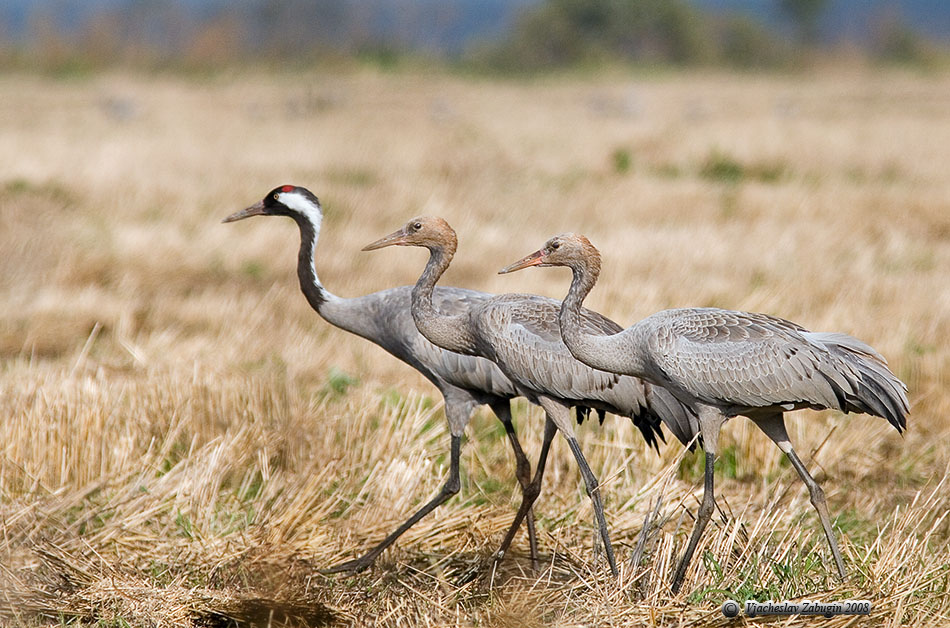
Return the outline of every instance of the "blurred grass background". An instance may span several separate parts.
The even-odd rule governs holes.
[[[871,54],[841,55],[806,42],[805,31],[785,41],[796,61],[767,71],[739,72],[714,62],[632,61],[608,50],[516,75],[397,54],[395,66],[352,52],[291,64],[233,58],[209,64],[159,63],[146,55],[97,58],[68,42],[58,62],[19,48],[0,75],[0,535],[0,606],[13,625],[162,625],[371,624],[706,624],[720,620],[723,599],[871,598],[876,626],[945,622],[949,612],[948,493],[950,269],[950,80],[935,54],[925,65],[882,67]],[[604,273],[588,304],[625,325],[664,307],[708,305],[768,312],[816,329],[848,332],[878,347],[910,389],[912,412],[904,438],[876,418],[800,412],[788,421],[796,446],[825,488],[852,579],[840,584],[822,562],[828,551],[804,488],[777,449],[740,418],[726,425],[717,496],[724,515],[713,523],[681,596],[668,595],[670,570],[685,541],[701,488],[701,459],[672,444],[653,455],[617,419],[578,428],[583,447],[602,482],[612,535],[624,558],[638,544],[645,519],[663,495],[642,563],[614,581],[591,555],[590,509],[568,450],[556,443],[537,510],[546,569],[530,572],[522,539],[498,572],[489,561],[519,501],[504,434],[485,411],[469,427],[461,494],[410,530],[366,575],[325,578],[315,570],[354,556],[384,536],[439,487],[447,470],[447,435],[437,394],[420,376],[372,345],[330,327],[309,309],[295,282],[297,231],[291,221],[269,218],[221,226],[220,219],[286,182],[318,193],[327,212],[315,264],[328,289],[349,297],[415,281],[426,255],[402,250],[363,255],[358,249],[420,213],[442,214],[459,232],[460,249],[444,283],[494,292],[529,291],[560,298],[567,289],[567,273],[494,274],[562,230],[584,232],[603,251]],[[541,415],[522,403],[515,420],[532,458],[539,447]]]

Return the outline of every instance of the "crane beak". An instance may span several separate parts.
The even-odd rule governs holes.
[[[263,201],[259,201],[258,203],[232,214],[223,219],[221,223],[228,223],[244,219],[253,216],[262,215],[266,213]]]
[[[541,249],[533,253],[532,253],[518,261],[498,271],[498,274],[505,274],[526,268],[543,264],[544,260],[544,255]]]
[[[404,227],[403,228],[369,244],[363,247],[362,251],[369,251],[395,245],[407,245],[407,234]]]

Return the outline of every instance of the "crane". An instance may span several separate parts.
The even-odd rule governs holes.
[[[715,308],[664,309],[615,334],[594,334],[584,323],[583,302],[597,281],[602,263],[598,250],[583,235],[563,234],[550,239],[539,250],[498,271],[504,273],[534,266],[563,266],[572,269],[572,283],[559,311],[559,320],[563,341],[577,359],[597,369],[639,377],[670,392],[689,409],[698,425],[705,454],[704,493],[689,543],[674,573],[672,591],[678,593],[699,540],[715,508],[713,473],[721,425],[735,415],[747,416],[783,451],[809,490],[811,502],[819,517],[841,579],[847,575],[832,528],[824,492],[808,471],[791,444],[784,422],[784,412],[802,408],[833,409],[882,417],[902,433],[909,410],[906,385],[890,371],[884,358],[866,343],[843,333],[813,332],[787,320],[768,315]]]

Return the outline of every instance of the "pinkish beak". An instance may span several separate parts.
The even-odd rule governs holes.
[[[541,265],[544,261],[544,255],[541,249],[533,253],[532,253],[518,261],[498,271],[498,274],[505,274],[526,268]]]

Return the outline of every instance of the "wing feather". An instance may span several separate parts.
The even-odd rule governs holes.
[[[903,428],[908,407],[905,385],[890,372],[880,354],[863,342],[845,334],[811,332],[792,322],[762,314],[707,308],[666,310],[643,321],[650,355],[655,364],[672,382],[704,402],[733,408],[737,413],[757,408],[778,407],[813,407],[865,412],[886,418],[899,429]]]

